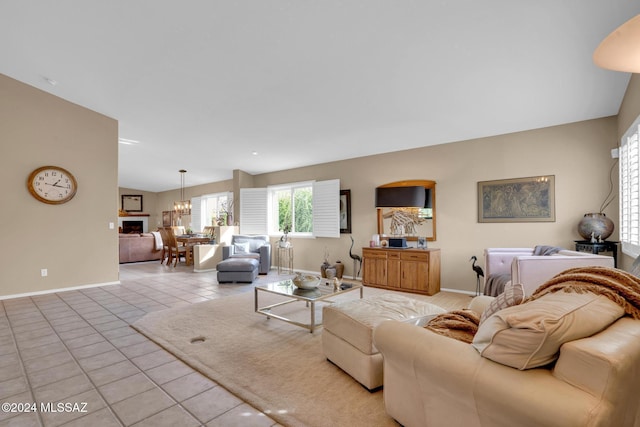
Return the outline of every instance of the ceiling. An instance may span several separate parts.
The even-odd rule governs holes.
[[[256,174],[349,158],[514,132],[609,116],[617,114],[630,75],[601,69],[592,64],[592,53],[603,38],[628,19],[640,13],[640,2],[625,0],[483,0],[227,0],[55,0],[1,0],[0,5],[0,73],[119,120],[119,137],[140,142],[132,145],[119,144],[119,186],[157,192],[181,187],[179,169],[186,169],[185,186],[231,179],[234,168]]]

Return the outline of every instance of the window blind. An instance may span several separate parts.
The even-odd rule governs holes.
[[[623,254],[624,253],[635,258],[640,254],[640,117],[638,117],[634,123],[625,134],[622,138],[620,150],[620,164],[619,168],[620,178],[620,237]]]
[[[191,222],[190,227],[194,231],[199,231],[203,230],[202,218],[202,208],[201,197],[192,197],[191,200]]]
[[[340,180],[336,179],[326,181],[314,182],[313,187],[313,235],[316,237],[325,237],[340,238],[339,206],[340,202]]]
[[[240,191],[240,234],[268,234],[268,214],[267,210],[268,200],[268,192],[266,188],[242,188]]]

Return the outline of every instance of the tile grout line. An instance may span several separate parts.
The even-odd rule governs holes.
[[[102,400],[105,406],[122,426],[125,426],[125,424],[110,406],[102,394],[97,386],[90,377],[71,350],[63,338],[59,334],[54,325],[50,321],[48,317],[42,311],[37,301],[33,301],[33,297],[29,297],[50,326],[66,350],[80,370]],[[59,293],[55,293],[56,298],[67,306],[71,310],[85,321],[87,320],[79,313],[66,301],[57,294]],[[91,414],[86,414],[82,416],[64,423],[62,425],[81,419]],[[98,331],[90,324],[88,325],[98,333]],[[73,396],[68,397],[72,399],[75,395]]]
[[[35,403],[36,402],[33,388],[29,379],[29,377],[26,371],[21,353],[17,343],[11,320],[8,311],[3,299],[0,303],[2,303],[2,306],[9,325],[9,329],[18,358],[22,373],[27,384],[29,393],[31,397],[31,401]],[[40,411],[36,411],[37,419],[40,426],[43,427],[44,423]],[[8,419],[14,418],[20,415],[18,412],[15,417],[11,417]],[[31,304],[36,304],[30,300]]]
[[[55,326],[46,314],[51,315],[63,309],[69,309],[71,313],[80,317],[92,330],[89,334],[95,333],[111,346],[156,388],[170,400],[170,406],[148,415],[134,423],[140,423],[167,410],[175,407],[179,408],[196,423],[202,426],[222,416],[247,403],[241,399],[237,405],[218,414],[213,418],[202,423],[196,415],[164,389],[163,385],[153,379],[129,357],[121,350],[139,343],[122,346],[114,345],[112,340],[120,337],[107,338],[106,332],[120,328],[129,327],[136,334],[145,336],[132,328],[131,324],[142,316],[136,315],[122,318],[120,314],[136,310],[146,314],[155,311],[172,308],[178,305],[189,305],[200,302],[208,301],[236,294],[240,290],[235,288],[221,293],[211,286],[212,284],[203,280],[180,284],[173,293],[168,288],[169,282],[157,281],[157,287],[153,286],[153,274],[145,274],[138,276],[133,276],[128,280],[123,280],[123,286],[118,288],[118,292],[112,292],[116,289],[102,287],[76,291],[55,293],[55,299],[50,299],[43,296],[37,296],[25,298],[42,316],[47,325],[51,328],[66,352],[72,359],[92,388],[95,390],[109,412],[121,425],[126,425],[115,412],[102,393],[80,362],[83,358],[78,358],[59,334],[86,327],[73,328],[59,333]],[[81,308],[76,306],[86,304],[95,304],[97,308],[104,311],[126,325],[104,330],[99,330],[95,327],[102,323],[94,324],[90,321],[101,316],[96,316],[88,319],[79,311]],[[16,334],[10,322],[13,345],[19,357],[23,375],[26,379],[30,394],[35,401],[35,391],[31,384],[20,352],[17,346]],[[130,305],[132,310],[123,311],[118,314],[112,311],[118,307],[107,308],[102,301],[105,297],[115,304],[120,303]],[[214,380],[210,379],[206,376],[213,386],[184,399],[184,401],[198,396],[209,391],[213,388],[218,387],[228,393],[228,391]],[[172,381],[178,380],[194,373],[202,375],[198,370],[194,369],[179,358],[174,358],[190,368],[190,372],[165,382],[164,386]],[[91,414],[87,414],[64,422],[64,424],[76,422]],[[148,369],[153,369],[174,362],[173,360]],[[44,421],[38,413],[38,419],[40,426],[44,426]],[[130,282],[138,285],[143,289],[139,290],[134,289]],[[90,315],[95,312],[87,307],[86,315]],[[123,360],[96,369],[104,368],[125,361]],[[127,378],[125,377],[103,384],[102,386]],[[166,297],[171,303],[159,302]],[[185,273],[181,271],[177,278],[181,279]],[[140,394],[136,393],[128,398],[120,400],[117,403]],[[46,308],[51,303],[51,314]],[[162,351],[172,355],[163,348],[159,346]],[[4,311],[8,319],[5,303]],[[53,384],[63,380],[57,380],[49,384]],[[207,293],[203,295],[195,291]],[[134,302],[127,301],[130,297]],[[202,301],[193,301],[200,298]],[[87,357],[97,356],[101,353]]]
[[[144,369],[140,368],[134,362],[134,365],[146,379],[147,379],[157,388],[164,394],[174,402],[174,405],[172,405],[148,416],[136,422],[137,423],[141,422],[156,415],[161,412],[170,408],[177,405],[190,415],[195,420],[202,425],[204,424],[197,418],[195,414],[194,414],[180,402],[172,396],[166,391],[164,389],[161,384],[155,381],[155,380],[148,376]],[[114,347],[120,354],[126,358],[126,360],[132,363],[130,358],[122,352],[120,348],[114,345]],[[130,323],[125,319],[119,318],[127,323],[127,327],[131,328],[135,333],[144,336],[144,334],[140,333],[131,327]],[[90,296],[83,293],[83,295],[90,299],[104,308],[100,303]],[[104,339],[113,345],[109,339],[103,335],[101,331],[95,331],[101,335]],[[102,394],[90,378],[91,383],[98,391],[102,398]],[[188,373],[181,376],[172,380],[172,381],[186,376],[192,373]],[[158,346],[161,350],[170,354],[168,351],[161,346]],[[160,365],[154,367],[154,368],[162,366],[173,362],[167,362]],[[185,363],[185,365],[195,372],[198,372],[190,366]],[[122,379],[118,379],[105,384],[103,386],[120,380]],[[194,397],[205,392],[201,392],[191,397]],[[113,403],[116,404],[127,399],[122,399],[123,400]],[[109,311],[117,317],[117,315],[109,310],[105,308],[105,309]],[[219,388],[220,386],[218,383],[214,381],[214,382]],[[109,407],[111,405],[103,398]],[[183,363],[179,358],[175,358]],[[69,307],[74,311],[73,307]],[[144,339],[148,339],[146,335]],[[76,358],[72,353],[72,357]],[[111,367],[113,365],[106,365]],[[123,347],[129,347],[128,345]],[[83,316],[78,313],[81,317]],[[82,368],[84,373],[84,369],[81,366]],[[123,299],[122,301],[126,303]],[[136,345],[135,343],[131,345]],[[121,419],[118,417],[119,421]],[[130,398],[134,396],[128,397]],[[120,363],[116,362],[114,363]]]

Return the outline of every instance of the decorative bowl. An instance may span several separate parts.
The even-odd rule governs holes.
[[[317,288],[321,281],[320,277],[312,275],[298,275],[292,279],[293,284],[297,287],[301,289],[313,289]]]

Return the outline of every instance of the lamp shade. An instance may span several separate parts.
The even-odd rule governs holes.
[[[420,186],[404,186],[400,187],[376,187],[376,207],[417,207],[421,208],[425,207],[426,195],[425,187]]]
[[[602,41],[595,51],[593,57],[594,63],[600,67],[607,69],[618,71],[636,73],[640,73],[640,14],[625,23],[615,30]]]
[[[425,201],[424,208],[432,208],[432,193],[430,188],[425,188]]]

